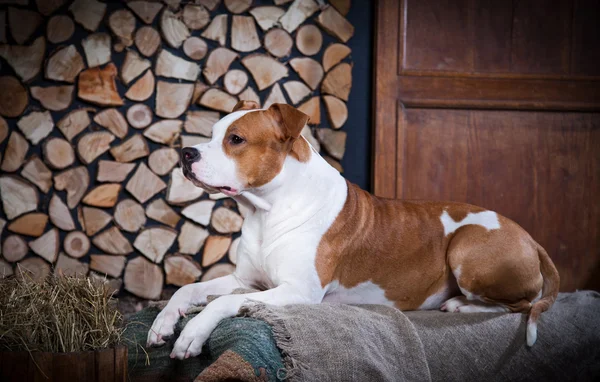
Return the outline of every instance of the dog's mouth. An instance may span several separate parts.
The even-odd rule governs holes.
[[[188,167],[184,165],[182,168],[184,176],[189,180],[195,185],[205,190],[210,194],[214,194],[220,192],[226,195],[231,196],[239,195],[239,191],[231,187],[227,186],[213,186],[200,181]]]

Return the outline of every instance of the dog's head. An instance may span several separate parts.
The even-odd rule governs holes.
[[[299,161],[306,161],[310,155],[310,148],[304,139],[298,139],[308,120],[307,115],[286,104],[274,104],[267,109],[260,109],[259,105],[251,101],[240,101],[230,114],[218,121],[213,127],[213,135],[210,142],[183,148],[181,155],[181,165],[185,176],[195,184],[210,193],[222,192],[231,196],[237,195],[242,191],[259,187],[268,183],[280,173],[287,155],[291,155]]]

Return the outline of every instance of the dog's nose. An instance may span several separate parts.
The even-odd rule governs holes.
[[[190,164],[199,160],[201,156],[199,151],[196,149],[192,147],[187,147],[182,149],[182,154],[181,154],[183,163],[184,162]]]

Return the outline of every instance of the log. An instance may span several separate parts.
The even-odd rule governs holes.
[[[7,76],[2,76],[0,79],[0,88],[4,90],[0,94],[0,115],[7,117],[17,117],[23,113],[28,103],[28,96],[27,91],[15,77]]]
[[[199,100],[199,104],[205,107],[216,110],[222,111],[228,113],[232,111],[233,107],[237,104],[238,100],[236,97],[229,94],[225,92],[215,88],[211,88],[204,93]]]
[[[74,231],[68,233],[65,238],[63,243],[63,247],[66,253],[70,256],[74,258],[80,258],[84,256],[89,252],[90,246],[90,242],[88,236],[80,231]]]
[[[67,190],[67,204],[70,209],[74,208],[81,200],[89,184],[89,175],[87,169],[83,165],[78,167],[72,168],[64,171],[59,174],[54,176],[54,184],[57,191]]]
[[[224,46],[226,41],[227,29],[227,22],[228,14],[220,14],[215,16],[209,25],[200,36],[213,41],[218,41],[219,45]]]
[[[299,76],[312,90],[316,90],[323,79],[324,73],[323,69],[319,62],[313,59],[309,58],[295,58],[290,61],[290,66],[297,72]]]
[[[272,104],[277,103],[287,103],[287,101],[284,96],[282,91],[281,88],[278,83],[275,83],[272,87],[269,95],[265,101],[264,105],[262,106],[266,109],[268,109]]]
[[[209,86],[205,84],[201,81],[196,81],[195,85],[194,86],[194,90],[191,102],[193,104],[197,103],[204,92],[209,89]]]
[[[26,155],[29,149],[29,144],[25,138],[22,135],[15,131],[13,131],[10,136],[7,144],[5,149],[4,158],[0,167],[1,171],[12,172],[18,170],[23,163]]]
[[[303,82],[297,81],[289,81],[285,83],[284,82],[283,86],[287,93],[289,99],[291,100],[292,104],[296,105],[307,97],[311,94],[311,89],[306,86]]]
[[[320,13],[316,20],[321,27],[330,34],[345,43],[354,35],[354,26],[347,20],[333,7],[328,7]]]
[[[335,7],[340,14],[344,16],[346,16],[348,13],[351,7],[351,0],[329,0],[329,3]]]
[[[70,112],[57,123],[57,126],[64,136],[70,141],[89,126],[91,122],[87,113],[93,110],[89,108],[82,108]]]
[[[218,232],[224,234],[239,232],[241,229],[243,221],[243,218],[235,212],[230,209],[223,207],[218,207],[213,213],[211,217],[211,226]]]
[[[231,237],[227,236],[218,236],[210,235],[206,240],[204,247],[202,258],[202,266],[205,267],[209,266],[219,261],[227,252],[232,241]]]
[[[97,247],[103,251],[110,254],[115,255],[126,255],[133,252],[133,248],[127,239],[123,235],[118,228],[113,226],[97,235],[92,239],[92,243]]]
[[[52,173],[44,163],[37,155],[33,155],[27,162],[24,166],[21,175],[39,188],[43,193],[47,193],[52,186]]]
[[[339,43],[335,43],[328,46],[325,51],[323,57],[323,69],[327,72],[333,67],[339,63],[351,53],[351,49],[347,46]]]
[[[117,74],[116,66],[111,62],[103,68],[97,67],[86,70],[80,73],[78,83],[78,96],[82,99],[101,106],[119,106],[123,105],[123,101],[120,97],[116,87],[115,79]]]
[[[201,279],[202,282],[206,282],[218,278],[232,274],[235,270],[235,266],[229,264],[223,263],[213,265],[213,266],[205,272]]]
[[[102,274],[117,278],[121,276],[121,275],[125,266],[126,257],[122,256],[102,255],[90,255],[90,269],[94,270]]]
[[[186,254],[195,255],[199,253],[200,249],[204,243],[209,234],[207,230],[190,222],[186,221],[180,229],[180,233],[178,239],[178,244],[179,252]]]
[[[141,162],[133,176],[128,182],[126,186],[126,190],[137,199],[140,203],[144,203],[168,186],[157,176],[142,162]]]
[[[181,5],[182,1],[180,0],[162,0],[168,7],[170,9],[175,12],[178,11]]]
[[[8,226],[7,229],[12,232],[29,236],[38,237],[42,235],[46,226],[48,220],[48,216],[46,214],[33,212],[21,216],[12,221]]]
[[[194,89],[194,85],[185,83],[171,83],[163,81],[158,81],[156,92],[156,115],[163,118],[177,118],[183,114],[190,104]]]
[[[47,262],[40,258],[33,257],[21,261],[17,265],[15,269],[15,274],[17,278],[22,279],[33,280],[37,282],[41,282],[47,278],[51,274],[50,266]]]
[[[61,138],[55,138],[53,137],[45,141],[42,147],[42,151],[44,155],[44,159],[50,167],[56,170],[61,170],[70,166],[75,162],[75,153],[69,142]]]
[[[172,171],[167,191],[166,198],[167,203],[174,205],[180,205],[198,199],[204,192],[204,190],[196,186],[184,176],[180,166]]]
[[[50,134],[54,128],[54,124],[51,113],[48,111],[43,112],[33,112],[21,118],[16,124],[26,137],[33,145],[37,145],[39,142]]]
[[[251,52],[261,47],[257,32],[254,19],[249,16],[233,16],[231,35],[231,47],[237,51],[242,52]]]
[[[4,142],[4,141],[8,135],[9,129],[8,124],[4,118],[0,117],[0,144]],[[1,163],[1,159],[0,161]]]
[[[88,36],[82,40],[82,45],[88,66],[91,68],[103,65],[109,63],[111,60],[111,37],[106,33],[96,33]]]
[[[137,129],[142,129],[148,126],[152,121],[153,116],[152,111],[148,105],[139,103],[141,104],[135,104],[128,109],[126,116],[127,116],[127,120],[131,126]]]
[[[9,235],[4,241],[2,245],[2,252],[3,256],[7,261],[11,262],[15,262],[20,260],[24,258],[27,254],[29,249],[26,241],[21,237],[17,235]]]
[[[166,283],[171,285],[182,286],[196,282],[202,274],[200,265],[191,259],[191,257],[179,255],[171,255],[166,257],[164,265],[166,277]]]
[[[175,228],[181,218],[172,208],[167,205],[163,199],[157,199],[147,205],[146,210],[146,215],[147,217],[171,227],[171,228]]]
[[[162,14],[160,20],[160,25],[161,31],[167,45],[173,48],[179,48],[186,39],[190,36],[190,32],[185,24],[174,14],[169,9],[165,9]]]
[[[148,261],[142,257],[136,257],[136,258],[128,262],[125,270],[124,281],[125,289],[129,292],[137,296],[145,299],[156,300],[160,299],[163,286],[163,275],[161,267]]]
[[[341,173],[343,173],[343,168],[341,164],[337,161],[334,159],[328,156],[324,156],[324,159],[333,167]]]
[[[348,115],[348,111],[345,103],[339,99],[333,96],[325,95],[323,98],[327,111],[328,115],[328,119],[332,128],[337,129],[341,128],[347,120]]]
[[[26,83],[38,75],[41,69],[45,51],[46,45],[44,37],[38,37],[30,46],[12,45],[13,46],[5,44],[0,45],[0,57],[4,58],[13,69],[18,76]]]
[[[180,135],[183,122],[179,120],[162,120],[155,123],[146,129],[143,134],[144,136],[154,142],[166,145],[171,145]]]
[[[197,4],[200,4],[207,8],[207,9],[211,11],[215,10],[218,5],[220,4],[221,0],[195,0],[196,5]]]
[[[58,257],[54,270],[54,274],[59,276],[74,277],[84,277],[87,275],[89,268],[89,264],[81,262],[72,258],[61,252]]]
[[[245,12],[250,8],[252,4],[252,0],[224,0],[225,7],[232,13],[236,14],[240,14]]]
[[[105,227],[112,221],[112,217],[108,213],[101,209],[90,207],[83,206],[82,211],[82,215],[85,226],[85,230],[87,235],[91,237],[100,231]]]
[[[123,64],[121,68],[121,78],[123,82],[127,85],[132,81],[143,73],[147,69],[151,67],[150,61],[142,58],[139,54],[132,50],[128,50]]]
[[[120,111],[115,108],[109,108],[101,111],[94,116],[93,121],[99,125],[109,130],[113,134],[122,140],[127,134],[128,130],[128,126],[127,122]]]
[[[87,30],[91,32],[95,32],[103,19],[106,11],[106,4],[96,0],[75,0],[69,8],[70,12],[73,14],[75,21],[81,25]]]
[[[42,21],[42,18],[39,13],[30,10],[12,7],[8,7],[8,25],[13,38],[17,44],[22,45],[30,38]]]
[[[323,40],[322,35],[320,31],[316,26],[312,25],[304,25],[298,29],[296,36],[296,45],[299,51],[303,54],[307,56],[311,56],[317,54],[321,49]]]
[[[181,212],[185,217],[195,222],[204,226],[208,226],[210,223],[213,209],[216,203],[215,201],[209,200],[203,200],[187,206]]]
[[[110,132],[102,131],[97,131],[99,132],[88,133],[80,138],[77,144],[78,157],[86,164],[90,164],[101,155],[108,151],[111,143],[115,138]]]
[[[123,282],[121,278],[115,279],[109,279],[105,276],[99,274],[93,271],[90,271],[88,276],[93,282],[103,286],[106,294],[113,295],[119,295]],[[125,379],[126,372],[121,366],[118,366],[120,371]]]
[[[259,97],[256,93],[252,87],[248,86],[245,90],[238,95],[239,100],[242,101],[252,101],[256,103],[260,107],[261,102]]]
[[[70,17],[65,15],[55,15],[47,22],[46,36],[49,42],[54,44],[58,44],[64,42],[68,40],[73,36],[75,29],[74,23]]]
[[[124,181],[132,170],[135,168],[135,163],[123,163],[111,161],[104,160],[100,160],[98,163],[97,181],[102,182],[116,182],[118,183]]]
[[[237,264],[237,250],[241,237],[235,238],[232,242],[228,251],[228,255],[229,261],[233,264]]]
[[[1,258],[0,260],[0,279],[8,277],[13,275],[14,273],[11,265],[3,260]]]
[[[331,94],[347,102],[352,84],[352,68],[350,64],[346,63],[341,63],[328,72],[322,84],[321,91],[326,94]]]
[[[343,131],[338,131],[326,128],[320,128],[316,130],[318,139],[326,151],[334,158],[340,161],[344,155],[345,151],[346,137],[347,133]]]
[[[127,47],[133,45],[133,33],[135,30],[136,23],[134,14],[126,9],[120,9],[113,12],[110,16],[108,20],[108,25],[113,34],[118,37],[118,41],[122,46]]]
[[[255,19],[260,28],[265,32],[272,28],[278,21],[279,19],[285,12],[284,10],[278,7],[274,6],[261,6],[251,9],[249,12]]]
[[[320,116],[320,109],[319,96],[314,96],[304,103],[297,108],[304,113],[309,116],[308,124],[313,125],[319,125],[321,121]]]
[[[51,15],[52,13],[65,4],[66,0],[36,0],[36,5],[37,3],[38,10],[42,15],[47,16]]]
[[[224,80],[224,86],[227,91],[232,95],[236,95],[240,93],[246,86],[248,82],[248,78],[247,73],[243,71],[238,69],[228,71],[225,75]]]
[[[143,230],[139,233],[134,242],[134,247],[150,260],[156,263],[161,263],[164,256],[174,242],[177,237],[177,232],[171,228],[163,227],[152,227]]]
[[[43,258],[51,264],[55,262],[58,255],[60,245],[59,238],[59,230],[55,228],[48,231],[36,239],[29,242],[29,246],[33,252]]]
[[[180,147],[190,147],[210,142],[210,138],[194,135],[181,135],[181,142]]]
[[[149,148],[144,138],[139,134],[135,134],[120,145],[112,147],[110,150],[110,154],[119,162],[130,162],[135,160],[149,155]]]
[[[83,198],[82,202],[87,205],[97,207],[105,208],[109,208],[114,207],[118,199],[118,195],[121,190],[121,185],[117,183],[109,183],[97,186],[93,189]]]
[[[262,91],[281,79],[288,76],[288,71],[287,67],[278,61],[266,55],[260,54],[255,54],[244,57],[242,60],[242,64],[249,70],[257,85],[259,91]]]
[[[129,232],[137,232],[146,224],[146,218],[144,208],[132,199],[123,199],[115,206],[114,219],[118,227],[123,230]]]
[[[189,133],[196,134],[200,134],[208,137],[212,137],[212,128],[215,123],[220,119],[220,113],[213,111],[189,111],[186,115],[186,119],[184,125],[184,130]]]
[[[27,212],[36,210],[39,201],[37,193],[34,187],[20,177],[9,175],[2,175],[0,178],[0,195],[6,217],[11,220]]]
[[[152,152],[148,159],[148,164],[151,170],[156,174],[160,176],[167,175],[175,166],[179,161],[179,154],[175,149],[171,148],[162,148]]]
[[[55,193],[52,197],[49,203],[48,210],[49,216],[51,221],[53,225],[65,231],[72,231],[76,229],[75,224],[73,219],[67,206],[58,195]]]
[[[165,49],[162,49],[158,56],[155,68],[156,75],[171,78],[192,81],[196,81],[200,73],[200,67],[199,65],[176,56]]]
[[[210,21],[210,15],[206,8],[200,5],[188,4],[184,6],[182,15],[184,24],[191,30],[199,30],[207,26]]]
[[[192,36],[185,40],[183,44],[183,50],[186,55],[190,58],[194,60],[200,60],[204,58],[208,50],[208,46],[204,40],[198,37]]]
[[[293,45],[293,41],[291,37],[285,30],[278,28],[274,28],[269,31],[265,34],[264,43],[265,49],[270,53],[276,57],[282,58],[290,55]]]
[[[299,26],[304,23],[306,19],[314,14],[319,8],[318,4],[313,0],[295,0],[291,6],[287,10],[283,16],[279,20],[279,22],[284,29],[290,33],[291,33]]]
[[[152,24],[154,20],[163,7],[161,3],[157,2],[147,1],[131,1],[127,2],[127,6],[146,24]]]
[[[82,206],[80,205],[79,205],[76,210],[77,216],[77,220],[82,230],[86,230],[85,222],[83,216]]]
[[[141,54],[147,57],[151,57],[156,51],[160,45],[161,42],[160,35],[155,29],[149,26],[144,26],[137,31],[135,35],[135,44]]]
[[[238,210],[243,218],[245,218],[252,213],[255,212],[255,208],[253,206],[249,206],[241,203],[237,203]]]
[[[133,101],[141,102],[149,99],[152,95],[154,91],[155,83],[155,79],[152,70],[147,70],[145,74],[136,81],[129,89],[125,94],[125,97]]]
[[[68,47],[62,48],[56,51],[48,58],[45,69],[45,78],[57,81],[62,81],[70,83],[74,83],[79,73],[86,68],[81,56],[74,45],[69,45]]]
[[[203,74],[208,83],[212,85],[222,76],[228,71],[231,64],[239,55],[232,51],[226,48],[217,48],[212,51],[208,57],[206,64],[203,70]]]
[[[66,110],[71,104],[73,100],[74,86],[70,86],[59,86],[41,87],[35,86],[30,88],[32,97],[40,102],[45,109],[56,111]]]

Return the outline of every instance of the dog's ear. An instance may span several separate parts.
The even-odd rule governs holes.
[[[295,139],[299,137],[303,128],[309,120],[309,116],[287,104],[273,103],[267,111],[280,127],[283,133],[286,138],[293,138]]]
[[[236,104],[232,110],[232,112],[235,112],[241,110],[247,110],[260,109],[260,106],[254,101],[241,100]]]

